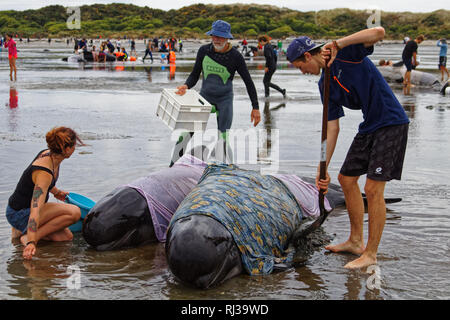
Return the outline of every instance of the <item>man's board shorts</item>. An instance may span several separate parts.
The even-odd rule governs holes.
[[[445,56],[440,56],[439,59],[439,63],[438,68],[442,67],[440,66],[446,67],[447,57]]]
[[[407,70],[407,71],[411,71],[413,69],[412,60],[413,59],[403,59],[403,62]]]
[[[10,224],[10,225],[24,234],[26,234],[27,230],[28,222],[30,214],[30,208],[25,208],[17,211],[12,208],[8,205],[6,209],[6,216],[7,220]]]
[[[406,149],[409,123],[399,125],[383,127],[371,133],[363,134],[358,133],[355,137],[351,145],[341,169],[340,173],[345,176],[360,176],[366,174],[369,179],[380,181],[389,181],[393,179],[400,180],[401,176]]]

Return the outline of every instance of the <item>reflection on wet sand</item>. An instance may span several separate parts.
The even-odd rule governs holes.
[[[144,71],[146,72],[148,81],[149,82],[151,83],[152,81],[152,67],[144,67]]]
[[[13,85],[11,85],[10,88],[9,106],[12,110],[13,109],[18,107],[18,95],[16,87]]]
[[[11,132],[17,132],[18,128],[18,112],[17,108],[19,107],[18,97],[18,93],[15,84],[10,84],[9,97],[9,101],[4,104],[9,108],[8,113],[8,127]]]
[[[7,269],[9,274],[12,278],[10,288],[16,290],[10,295],[23,299],[51,299],[47,291],[50,288],[54,288],[56,283],[68,278],[67,267],[74,263],[71,251],[72,243],[70,242],[56,244],[42,241],[36,255],[33,260],[24,260],[22,256],[23,247],[18,239],[12,241],[15,248],[15,252],[7,262]]]
[[[272,128],[276,128],[274,118],[271,113],[272,112],[280,109],[286,107],[286,102],[279,103],[276,107],[270,108],[270,101],[266,100],[264,104],[263,117],[263,122],[265,133],[262,137],[261,146],[263,146],[259,151],[258,159],[261,160],[265,159],[269,160],[271,159],[275,161],[279,161],[281,159],[275,159],[272,156]],[[280,138],[277,134],[274,138]]]

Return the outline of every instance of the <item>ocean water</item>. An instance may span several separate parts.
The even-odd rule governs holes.
[[[290,299],[450,299],[449,260],[450,252],[449,177],[450,171],[450,98],[430,88],[414,87],[410,96],[405,96],[396,84],[391,86],[411,119],[408,144],[402,180],[387,183],[385,197],[400,197],[403,201],[388,205],[387,220],[378,253],[378,274],[381,282],[373,289],[371,274],[342,268],[355,256],[329,253],[320,245],[312,252],[304,265],[282,272],[260,277],[241,275],[211,290],[198,290],[186,287],[176,281],[167,267],[163,244],[154,244],[132,249],[104,252],[98,252],[89,247],[79,233],[71,243],[40,243],[33,261],[23,261],[21,243],[11,241],[11,229],[4,215],[8,199],[23,171],[38,151],[45,148],[45,133],[54,126],[68,126],[76,130],[88,146],[78,148],[71,158],[62,163],[58,188],[83,194],[96,201],[115,187],[168,166],[174,142],[170,131],[155,115],[162,88],[173,88],[183,84],[192,68],[198,43],[185,41],[185,52],[178,55],[175,73],[155,55],[155,62],[76,64],[62,61],[72,50],[63,42],[52,43],[49,48],[46,42],[19,43],[18,82],[8,82],[9,70],[6,52],[1,53],[0,68],[0,210],[2,214],[0,220],[0,299]],[[281,58],[273,82],[287,89],[288,98],[284,100],[274,90],[270,100],[265,103],[263,93],[264,60],[256,58],[247,62],[258,92],[262,119],[257,129],[278,130],[278,139],[273,138],[264,144],[266,153],[278,159],[278,171],[314,178],[320,155],[321,103],[317,86],[318,76],[303,75]],[[329,168],[333,183],[337,183],[337,174],[362,117],[359,111],[346,110],[346,117],[341,120],[341,130],[336,150]],[[234,82],[234,129],[249,129],[251,105],[241,78],[236,75]],[[346,240],[349,232],[348,215],[343,207],[333,212],[323,226],[323,231],[336,243]],[[420,45],[421,64],[418,69],[437,74],[438,48],[432,45]],[[375,63],[381,58],[399,61],[403,44],[383,44],[376,47],[372,58]],[[244,164],[245,168],[257,168],[274,163],[260,155],[258,164]],[[80,286],[74,289],[70,281],[74,270],[80,274]],[[216,129],[215,119],[211,117],[207,128]],[[138,43],[138,54],[143,55],[143,43]],[[367,214],[364,233],[367,240]]]

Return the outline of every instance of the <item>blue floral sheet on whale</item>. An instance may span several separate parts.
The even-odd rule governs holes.
[[[298,226],[302,218],[302,211],[294,196],[282,182],[273,176],[263,175],[256,171],[241,169],[234,165],[218,164],[210,164],[205,170],[197,185],[182,202],[175,213],[170,224],[181,218],[193,215],[203,214],[211,217],[222,223],[232,235],[241,255],[241,260],[246,271],[251,275],[270,274],[277,263],[291,263],[294,254],[288,248],[290,237]]]

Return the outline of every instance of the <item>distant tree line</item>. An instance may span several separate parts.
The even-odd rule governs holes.
[[[124,35],[136,37],[149,37],[153,35],[204,38],[214,20],[221,19],[228,21],[232,27],[232,33],[237,37],[254,38],[261,34],[267,34],[274,38],[286,37],[305,33],[315,38],[336,38],[366,28],[370,13],[364,10],[339,9],[303,12],[266,5],[210,5],[198,4],[167,11],[128,4],[115,4],[98,4],[81,6],[81,29],[70,30],[66,23],[70,15],[66,7],[54,5],[35,10],[15,11],[0,11],[0,34],[11,32],[22,37],[113,37],[120,37]],[[450,10],[438,10],[430,13],[390,12],[380,12],[381,24],[386,30],[386,39],[401,39],[406,36],[412,38],[419,34],[423,34],[428,38],[448,37],[450,33]]]

